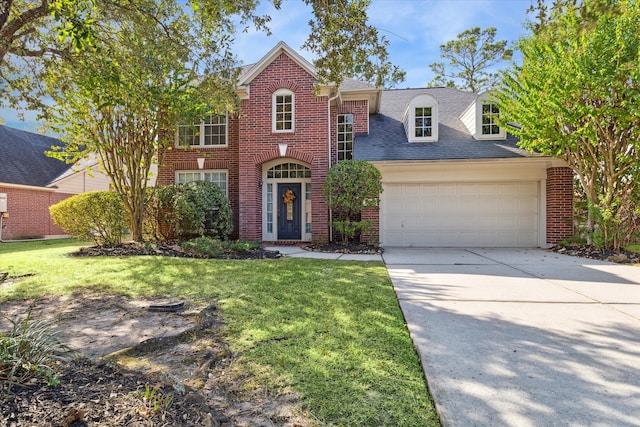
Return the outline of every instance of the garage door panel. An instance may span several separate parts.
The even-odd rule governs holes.
[[[539,210],[539,182],[488,182],[486,183],[455,183],[389,184],[385,185],[381,214],[381,240],[384,245],[393,246],[482,246],[528,247],[538,246]]]

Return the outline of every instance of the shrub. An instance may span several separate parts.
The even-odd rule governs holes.
[[[333,218],[331,225],[341,234],[343,243],[347,243],[348,240],[353,239],[358,232],[369,232],[373,226],[372,222],[357,219],[365,208],[379,209],[379,197],[383,190],[381,174],[377,168],[366,161],[356,160],[344,160],[330,168],[323,186],[323,191],[329,207],[333,213]]]
[[[196,236],[210,236],[225,240],[233,230],[232,212],[226,195],[215,183],[199,181],[156,188],[156,192],[158,209],[163,221],[168,224],[175,236],[181,239]]]
[[[93,241],[97,245],[116,245],[120,244],[128,223],[123,202],[120,195],[116,192],[104,191],[95,191],[72,196],[54,205],[49,208],[53,221],[66,233],[80,239]]]
[[[25,319],[21,321],[8,319],[12,322],[12,330],[6,335],[0,334],[0,385],[8,391],[16,384],[26,385],[34,378],[47,378],[49,385],[54,385],[58,382],[55,377],[54,366],[57,360],[67,360],[73,353],[70,349],[59,341],[51,332],[49,328],[49,323],[43,321],[31,322],[31,310]]]
[[[259,244],[254,242],[240,241],[233,242],[220,240],[208,237],[199,237],[182,243],[181,246],[186,249],[198,254],[207,255],[216,257],[224,254],[228,252],[233,252],[244,253],[259,248]]]

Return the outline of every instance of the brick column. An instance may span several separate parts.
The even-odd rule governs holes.
[[[556,244],[564,240],[572,238],[574,234],[573,225],[574,206],[573,205],[573,173],[571,169],[564,167],[547,168],[546,195],[546,236],[547,244]]]
[[[362,233],[360,239],[361,243],[366,243],[379,244],[379,209],[369,208],[365,208],[361,214],[361,221],[370,221],[374,222],[372,231],[368,233]]]

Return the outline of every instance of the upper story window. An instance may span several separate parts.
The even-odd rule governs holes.
[[[346,160],[351,160],[353,156],[353,114],[339,114],[337,117],[337,161]]]
[[[438,141],[438,104],[435,98],[427,94],[422,94],[413,98],[409,103],[403,117],[403,122],[408,141],[411,142],[434,142]]]
[[[481,133],[483,135],[500,135],[500,128],[497,123],[497,120],[499,116],[499,108],[496,104],[483,103],[482,106]]]
[[[225,115],[209,115],[203,121],[198,124],[188,125],[178,125],[177,138],[178,144],[182,146],[197,146],[202,147],[219,146],[227,146],[227,120]]]
[[[280,89],[273,93],[273,111],[272,128],[274,132],[294,132],[294,117],[295,113],[294,108],[294,103],[295,97],[293,92],[287,89]]]

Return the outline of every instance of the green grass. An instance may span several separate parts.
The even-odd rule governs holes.
[[[298,259],[235,261],[148,257],[78,258],[65,255],[78,247],[76,241],[52,241],[0,244],[0,271],[9,271],[10,275],[34,274],[13,285],[0,287],[0,300],[30,298],[48,294],[68,294],[81,288],[118,293],[133,297],[162,295],[200,301],[219,301],[224,313],[226,337],[239,358],[235,368],[247,378],[245,385],[248,391],[285,392],[291,388],[302,397],[305,411],[324,425],[365,426],[438,426],[437,417],[428,395],[420,366],[389,279],[383,264],[326,260]]]

